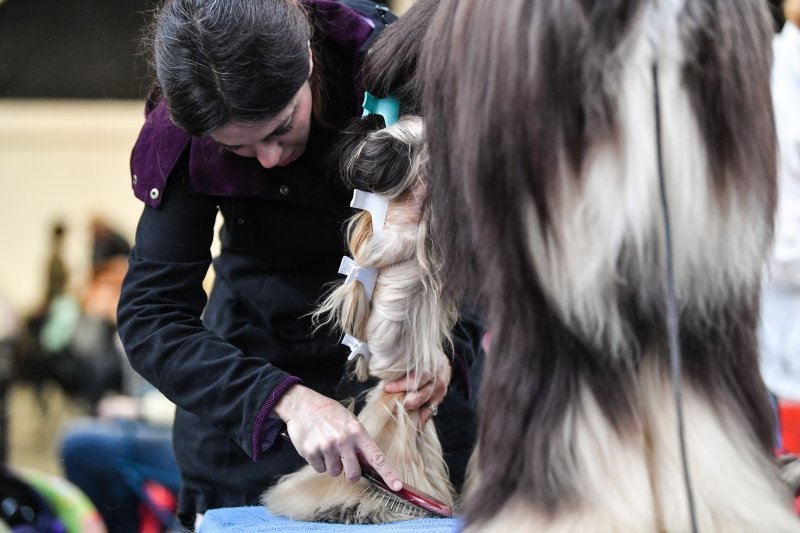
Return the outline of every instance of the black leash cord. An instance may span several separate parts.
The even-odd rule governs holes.
[[[662,131],[660,97],[657,66],[654,62],[652,66],[652,78],[654,89],[654,106],[657,159],[660,193],[663,216],[666,262],[665,296],[667,333],[668,337],[673,386],[673,392],[684,481],[691,524],[691,532],[698,532],[693,492],[688,463],[685,439],[685,426],[683,412],[681,378],[681,355],[678,328],[678,316],[675,291],[672,239],[664,170],[662,147]]]

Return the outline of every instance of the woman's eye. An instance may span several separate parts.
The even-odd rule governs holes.
[[[279,128],[272,133],[271,136],[280,136],[285,135],[292,131],[293,124],[289,123]]]

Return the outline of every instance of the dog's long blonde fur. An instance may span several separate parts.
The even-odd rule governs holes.
[[[418,412],[408,412],[402,406],[403,395],[383,393],[382,383],[370,391],[365,405],[357,417],[397,470],[404,482],[438,498],[452,506],[452,488],[447,477],[440,443],[432,423],[420,428]],[[350,484],[343,476],[333,477],[318,473],[309,467],[305,467],[297,472],[283,477],[276,486],[264,494],[263,502],[271,512],[298,520],[364,524],[389,522],[418,517],[403,506],[387,505],[387,501],[371,489],[366,479]]]
[[[422,208],[426,192],[427,159],[421,118],[406,115],[396,125],[370,133],[356,148],[345,166],[345,172],[354,172],[365,146],[397,142],[408,149],[409,169],[402,181],[381,194],[390,202],[383,231],[373,234],[370,213],[362,212],[354,216],[348,224],[349,246],[354,260],[359,266],[377,268],[379,273],[371,302],[367,300],[364,288],[359,282],[338,285],[319,307],[314,316],[337,323],[345,332],[369,343],[371,354],[368,360],[358,359],[358,373],[363,380],[367,375],[388,380],[400,378],[413,371],[416,375],[433,374],[450,338],[450,330],[455,320],[455,305],[442,299],[436,256],[431,252],[428,232],[429,214]]]
[[[385,381],[408,377],[413,371],[415,376],[432,375],[444,353],[456,314],[455,305],[442,299],[427,233],[429,215],[423,207],[426,184],[426,156],[421,119],[408,115],[392,126],[369,134],[354,152],[349,167],[356,165],[366,145],[397,142],[406,147],[410,165],[404,179],[382,195],[391,201],[383,230],[374,234],[368,212],[355,215],[349,225],[349,248],[358,266],[377,268],[379,272],[371,301],[367,299],[364,288],[359,281],[338,285],[318,308],[317,316],[336,323],[345,332],[369,344],[371,354],[367,360],[359,358],[357,374],[363,379],[370,376],[381,380],[368,395],[358,419],[384,452],[388,461],[397,467],[403,481],[452,506],[454,497],[435,427],[431,422],[421,427],[418,411],[409,414],[402,405],[404,395],[384,393]],[[354,523],[380,523],[410,518],[402,506],[390,506],[378,495],[365,491],[365,481],[350,485],[342,477],[332,478],[305,467],[299,471],[286,476],[264,495],[263,501],[271,512],[300,520]]]

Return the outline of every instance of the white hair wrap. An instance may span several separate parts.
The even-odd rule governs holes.
[[[371,216],[373,233],[377,233],[383,230],[389,205],[389,200],[375,193],[354,189],[350,206],[359,209],[368,211]],[[364,288],[368,300],[371,301],[379,269],[372,267],[361,267],[351,257],[343,256],[338,272],[347,276],[345,284],[358,280]],[[352,360],[361,354],[368,362],[370,354],[368,344],[346,333],[341,343],[348,346],[351,350],[348,360]]]
[[[343,344],[347,346],[352,350],[347,360],[350,361],[361,355],[367,362],[371,354],[368,343],[355,338],[351,335],[345,334],[341,342]]]
[[[359,265],[351,258],[343,255],[338,272],[347,276],[345,282],[345,284],[357,281],[361,283],[365,291],[368,300],[371,301],[377,279],[378,269],[374,267],[364,267]]]
[[[372,218],[372,227],[374,234],[383,230],[389,205],[389,200],[375,193],[355,189],[353,195],[350,206],[359,209],[365,210],[369,212]]]

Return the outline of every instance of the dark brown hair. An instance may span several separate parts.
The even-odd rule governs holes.
[[[205,135],[231,122],[248,123],[270,118],[284,109],[305,81],[310,82],[314,102],[313,111],[318,121],[326,127],[340,126],[353,116],[357,106],[353,85],[352,58],[346,59],[339,48],[330,44],[316,26],[316,13],[312,3],[307,10],[298,0],[168,0],[157,13],[148,38],[153,50],[153,65],[160,92],[167,100],[173,121],[188,132],[197,135]],[[314,69],[310,72],[309,45],[313,53]]]
[[[168,103],[173,121],[191,134],[204,135],[232,121],[247,123],[274,116],[286,106],[310,74],[308,43],[311,37],[311,30],[304,11],[298,2],[290,0],[233,0],[219,1],[197,0],[169,0],[158,13],[154,28],[154,64],[159,85]]]

